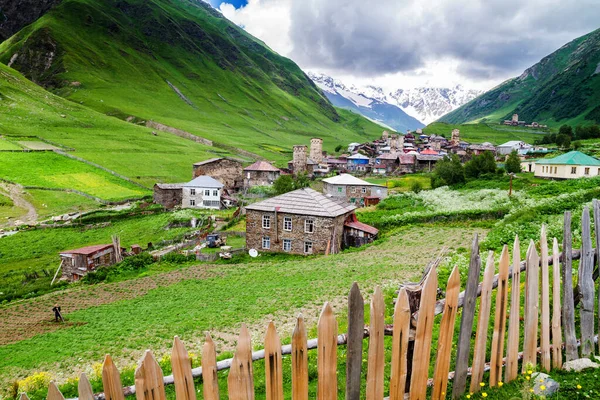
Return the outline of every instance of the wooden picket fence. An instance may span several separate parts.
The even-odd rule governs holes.
[[[551,255],[544,225],[541,229],[539,253],[533,241],[529,243],[525,262],[520,260],[520,244],[517,236],[514,242],[511,256],[505,244],[498,260],[498,274],[495,274],[496,259],[492,251],[487,255],[483,278],[480,284],[481,261],[477,235],[472,244],[469,270],[465,290],[461,293],[459,272],[456,266],[449,277],[444,299],[438,301],[438,278],[433,264],[420,284],[400,288],[395,304],[392,326],[385,326],[384,298],[380,288],[376,288],[370,304],[370,324],[365,326],[363,298],[356,284],[352,286],[348,299],[348,333],[339,334],[336,317],[330,304],[324,304],[317,326],[318,338],[309,340],[302,316],[298,316],[290,345],[282,346],[273,321],[267,327],[263,350],[253,352],[249,331],[242,325],[234,358],[217,362],[214,343],[208,334],[203,347],[201,367],[192,369],[184,344],[175,336],[171,359],[173,375],[165,377],[151,351],[146,351],[135,373],[135,386],[122,388],[119,371],[108,354],[105,358],[102,373],[104,393],[94,395],[88,379],[82,374],[79,383],[79,400],[123,400],[126,395],[136,395],[137,400],[162,400],[166,398],[164,386],[173,383],[177,400],[196,400],[195,378],[201,377],[204,400],[219,400],[218,370],[230,369],[227,377],[228,397],[232,400],[254,400],[254,378],[253,361],[265,359],[266,400],[284,400],[282,357],[291,353],[292,400],[309,400],[308,350],[317,349],[317,399],[322,400],[338,400],[337,346],[347,345],[345,396],[347,400],[360,400],[364,338],[369,340],[366,379],[366,400],[384,400],[385,358],[384,335],[392,335],[391,370],[388,395],[390,400],[458,398],[467,392],[478,392],[484,379],[484,372],[489,370],[488,385],[493,386],[516,379],[520,362],[522,372],[530,365],[548,371],[562,367],[563,362],[590,355],[595,352],[594,315],[594,281],[598,276],[598,268],[594,274],[595,252],[592,245],[590,213],[586,206],[582,215],[582,249],[572,251],[571,214],[566,211],[564,222],[563,252],[559,253],[558,239],[553,238]],[[442,314],[435,354],[434,376],[429,375],[435,315]],[[593,200],[596,248],[600,248],[600,207],[598,201]],[[456,346],[454,372],[450,372],[455,325],[460,307],[462,311]],[[48,400],[65,400],[53,381],[48,390]],[[576,339],[575,308],[580,302],[580,341]],[[573,288],[572,262],[579,258],[578,284]],[[521,272],[525,272],[524,313],[521,316]],[[448,381],[453,380],[452,393],[447,393]],[[475,340],[472,349],[472,334],[476,316]],[[491,353],[486,352],[491,339]],[[493,335],[487,335],[493,325]]]

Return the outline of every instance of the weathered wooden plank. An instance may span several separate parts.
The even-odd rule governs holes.
[[[405,288],[401,288],[395,305],[394,314],[391,367],[390,388],[390,400],[403,400],[405,392],[407,375],[407,354],[409,342],[411,313],[410,309],[408,296]]]
[[[571,212],[567,210],[564,214],[563,243],[562,262],[562,319],[563,332],[565,341],[565,358],[567,362],[578,358],[577,340],[575,331],[574,312],[573,286],[572,267],[572,247],[571,224]]]
[[[252,348],[250,334],[245,324],[242,325],[235,353],[228,378],[228,392],[230,400],[254,400],[254,387],[252,363]]]
[[[46,400],[65,400],[64,397],[58,388],[54,381],[51,381],[48,388],[48,392]]]
[[[216,351],[214,343],[209,333],[207,333],[203,347],[202,354],[202,367],[203,389],[204,400],[219,400],[220,396],[219,391],[217,371]]]
[[[483,281],[475,341],[473,359],[473,364],[471,370],[471,377],[470,392],[475,393],[479,391],[483,376],[486,358],[486,352],[488,332],[491,307],[492,281],[494,274],[494,254],[491,250],[488,255]]]
[[[561,291],[560,284],[560,275],[559,252],[558,240],[554,237],[553,242],[553,276],[552,291],[553,295],[552,320],[552,367],[555,369],[562,369],[562,344],[561,317],[561,302],[560,295]]]
[[[327,301],[323,308],[319,320],[317,329],[318,333],[318,373],[317,400],[337,400],[337,322],[331,306]]]
[[[186,348],[178,336],[175,336],[171,356],[171,361],[175,390],[177,400],[196,400],[196,393],[192,375],[191,364]]]
[[[346,400],[360,400],[362,364],[363,341],[364,333],[364,301],[359,289],[358,285],[355,281],[351,288],[348,298],[348,336],[346,366]]]
[[[537,344],[538,332],[539,310],[539,257],[533,241],[531,239],[526,258],[527,264],[526,274],[525,297],[524,320],[524,333],[523,356],[522,370],[524,371],[528,368],[527,365],[535,366],[537,363]]]
[[[161,368],[150,350],[146,350],[135,372],[136,400],[166,400],[166,397],[164,389],[163,374]]]
[[[412,372],[410,386],[410,399],[415,400],[426,399],[427,384],[429,368],[432,334],[434,319],[434,313],[437,291],[437,273],[435,268],[432,268],[429,273],[424,283],[420,301],[419,314],[416,331],[413,357],[412,364]]]
[[[595,198],[592,203],[593,207],[594,228],[595,236],[596,260],[598,266],[596,272],[600,272],[600,254],[598,253],[600,250],[600,202]],[[599,318],[598,323],[598,334],[600,338],[600,291],[599,289],[598,302],[598,314]],[[594,274],[594,278],[596,278],[596,274]]]
[[[499,261],[499,282],[496,297],[496,305],[494,327],[492,342],[490,368],[490,386],[496,386],[502,379],[503,358],[504,352],[504,345],[506,326],[508,294],[509,255],[508,248],[505,244],[503,248]]]
[[[94,400],[94,396],[92,387],[85,373],[81,373],[79,378],[78,387],[78,395],[79,400]]]
[[[457,345],[457,350],[455,371],[455,375],[453,383],[453,391],[452,398],[456,399],[460,397],[464,394],[466,388],[467,370],[469,363],[471,337],[473,325],[481,264],[479,249],[478,236],[476,233],[472,245],[468,276],[465,291],[463,308]]]
[[[514,380],[518,374],[518,360],[520,333],[520,282],[521,278],[520,259],[520,245],[518,236],[516,236],[513,247],[513,260],[512,271],[511,294],[511,299],[507,345],[505,380],[507,382]]]
[[[308,374],[307,343],[307,334],[302,315],[299,315],[292,336],[292,351],[291,355],[292,361],[292,400],[308,400]]]
[[[385,359],[384,346],[385,308],[383,295],[379,286],[376,286],[370,307],[370,330],[368,356],[368,367],[367,374],[366,397],[367,400],[383,400],[384,396],[384,375]]]
[[[26,393],[21,393],[19,397],[19,400],[30,400]]]
[[[594,306],[595,300],[593,274],[593,259],[589,208],[585,206],[582,215],[581,225],[582,231],[582,253],[579,265],[578,282],[579,290],[582,296],[580,311],[581,349],[581,356],[588,358],[594,351],[594,345],[593,339],[594,333]]]
[[[265,338],[265,375],[266,397],[267,400],[283,400],[283,376],[282,365],[281,342],[273,322],[271,321],[268,326]]]
[[[550,309],[549,286],[548,251],[548,247],[546,231],[546,225],[543,223],[540,239],[541,265],[541,328],[540,343],[541,355],[540,360],[541,366],[545,371],[550,371],[551,367],[550,342]]]
[[[433,390],[432,399],[445,399],[446,395],[451,356],[455,322],[458,309],[458,295],[460,291],[460,276],[458,268],[455,266],[449,278],[446,289],[446,297],[445,308],[440,326],[438,345],[433,382]]]
[[[118,370],[114,364],[110,355],[106,355],[103,364],[102,375],[102,379],[104,394],[106,400],[124,400],[124,396],[121,383],[120,374]]]

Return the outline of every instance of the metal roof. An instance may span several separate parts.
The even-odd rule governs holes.
[[[346,158],[351,159],[368,159],[370,158],[366,156],[359,153],[358,153]]]
[[[276,172],[280,172],[280,170],[272,165],[272,164],[266,161],[256,161],[256,162],[252,164],[245,168],[244,167],[244,171],[265,171]]]
[[[353,211],[357,208],[350,204],[337,202],[310,188],[303,188],[250,205],[245,208],[248,210],[274,212],[276,208],[278,212],[284,213],[326,217],[336,217]]]
[[[184,183],[176,183],[172,184],[166,183],[157,183],[154,185],[161,189],[180,189],[186,184]]]
[[[334,176],[329,178],[323,179],[323,182],[330,184],[341,185],[350,185],[373,186],[382,186],[365,181],[354,176],[349,174],[339,174],[341,175]]]
[[[572,151],[550,159],[541,159],[537,161],[537,164],[567,165],[575,165],[596,166],[600,166],[600,160],[594,157],[589,156],[581,152],[577,151]]]
[[[208,188],[216,188],[220,189],[224,186],[222,183],[209,176],[205,175],[202,175],[197,177],[191,181],[183,185],[185,187]]]

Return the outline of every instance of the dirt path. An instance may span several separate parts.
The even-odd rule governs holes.
[[[0,190],[5,193],[10,197],[14,204],[14,206],[24,209],[28,212],[24,217],[20,217],[20,221],[21,221],[27,224],[36,222],[38,218],[37,212],[34,206],[28,201],[23,197],[23,190],[22,186],[5,183],[0,183]]]

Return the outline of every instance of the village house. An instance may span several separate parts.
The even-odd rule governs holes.
[[[496,151],[498,155],[506,155],[510,154],[514,149],[521,155],[526,154],[532,147],[532,146],[522,141],[510,141],[496,147]]]
[[[399,168],[398,172],[401,174],[406,174],[413,173],[415,172],[416,156],[415,154],[401,154],[399,158]]]
[[[526,124],[526,122],[524,121],[520,121],[519,119],[519,115],[515,113],[514,115],[513,113],[511,120],[504,120],[503,123],[505,125],[518,126],[522,126]]]
[[[540,159],[535,162],[535,177],[554,179],[575,179],[585,177],[591,177],[600,175],[600,160],[594,157],[589,156],[579,151],[572,151],[550,159]]]
[[[341,199],[359,207],[372,205],[387,197],[387,186],[373,184],[348,174],[342,174],[329,178],[323,179],[323,193],[329,197]]]
[[[400,153],[384,153],[379,155],[375,159],[375,163],[373,167],[373,173],[382,174],[391,174],[395,172],[399,168],[400,164]]]
[[[246,239],[247,247],[256,249],[262,252],[281,252],[304,255],[317,254],[334,254],[353,243],[346,244],[345,239],[354,235],[359,236],[362,228],[363,236],[374,234],[373,228],[368,226],[369,232],[365,231],[363,226],[356,226],[353,232],[346,232],[350,227],[345,226],[347,222],[355,221],[354,211],[356,207],[350,204],[336,201],[323,195],[310,188],[300,189],[253,204],[246,207]]]
[[[193,164],[193,178],[201,176],[210,176],[223,184],[226,189],[233,190],[241,188],[243,184],[242,169],[242,163],[238,160],[227,158],[215,158]]]
[[[153,199],[154,203],[159,204],[168,209],[171,209],[178,206],[182,206],[182,190],[184,183],[167,184],[159,183],[155,183],[153,190]]]
[[[221,202],[222,190],[224,186],[222,183],[209,176],[198,176],[191,181],[183,185],[182,190],[182,208],[196,208],[221,209]]]
[[[62,251],[60,254],[62,273],[62,278],[72,281],[77,281],[90,272],[94,271],[100,267],[114,265],[117,261],[117,256],[114,244],[105,244],[99,245],[89,246],[73,250]],[[124,250],[120,249],[121,253]]]
[[[425,151],[415,155],[416,159],[415,170],[418,171],[422,171],[431,172],[435,166],[436,163],[444,157],[436,152],[436,154],[432,154],[431,152]]]
[[[347,170],[353,172],[368,172],[370,169],[369,164],[370,158],[362,154],[358,153],[347,158]]]
[[[274,167],[271,163],[264,161],[257,161],[244,169],[244,187],[247,188],[254,186],[271,186],[277,178],[281,175],[281,169]]]
[[[467,151],[474,155],[479,155],[484,153],[485,152],[491,152],[495,154],[496,150],[496,147],[492,144],[488,142],[485,142],[481,144],[472,144],[467,147]]]

